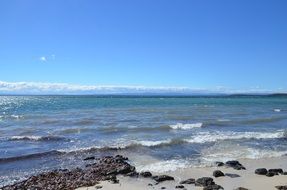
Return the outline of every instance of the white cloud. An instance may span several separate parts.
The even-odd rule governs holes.
[[[40,61],[44,62],[48,61],[47,60],[45,56],[43,56],[39,58],[40,60]]]
[[[245,90],[234,90],[226,88],[222,86],[211,89],[203,89],[184,87],[158,87],[136,86],[123,86],[101,85],[80,85],[61,83],[50,83],[28,82],[8,82],[0,81],[0,94],[144,94],[148,93],[155,94],[199,94],[230,93],[273,93],[274,91],[263,89],[253,88]],[[287,92],[283,89],[275,92]]]
[[[48,62],[55,60],[56,59],[56,55],[54,54],[52,54],[48,56],[43,56],[39,57],[39,60],[42,62],[47,62],[50,61]]]
[[[134,86],[123,86],[101,85],[78,85],[62,83],[46,83],[24,82],[6,82],[0,81],[0,93],[18,93],[41,94],[50,94],[54,93],[59,94],[107,94],[130,93],[182,93],[189,90],[188,88],[184,87],[156,87]]]

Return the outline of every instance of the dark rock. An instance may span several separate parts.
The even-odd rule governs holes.
[[[159,175],[161,176],[156,176],[152,177],[155,181],[159,183],[160,182],[174,180],[174,178],[170,176],[166,175]]]
[[[94,160],[96,158],[93,156],[89,157],[87,157],[83,159],[85,161],[90,160]]]
[[[80,187],[87,186],[92,186],[97,185],[99,181],[108,180],[113,183],[117,183],[119,182],[115,175],[120,174],[126,174],[135,171],[135,168],[125,161],[128,159],[119,155],[115,157],[107,156],[99,159],[95,159],[96,162],[87,166],[86,168],[82,169],[78,168],[71,170],[57,170],[49,172],[42,173],[38,175],[30,177],[26,180],[10,185],[0,188],[1,190],[6,190],[28,189],[33,190],[44,190],[61,189],[65,190],[76,189]]]
[[[231,161],[227,161],[225,164],[226,166],[231,167],[236,170],[246,170],[246,168],[239,162],[235,160]]]
[[[233,160],[231,161],[227,161],[225,164],[229,166],[241,165],[239,161]]]
[[[248,190],[248,189],[243,187],[239,187],[234,190]]]
[[[285,186],[278,186],[274,187],[277,188],[279,190],[287,190],[287,185]]]
[[[106,175],[113,175],[117,174],[117,169],[113,169],[111,170],[106,172]],[[91,164],[90,166],[92,166]]]
[[[121,156],[123,155],[116,155],[115,158],[118,159],[122,161],[122,160],[127,161],[129,159],[126,157]]]
[[[135,171],[125,174],[125,176],[134,177],[138,177],[139,175],[139,173]]]
[[[283,170],[279,168],[280,169],[269,169],[268,172],[273,173],[275,174],[273,175],[278,175],[283,173]]]
[[[114,184],[118,184],[119,182],[119,180],[117,179],[110,181]]]
[[[238,166],[232,167],[236,170],[245,170],[247,169],[243,166],[236,165]]]
[[[195,183],[196,186],[204,186],[202,187],[210,186],[215,184],[212,178],[208,177],[204,177],[197,179]]]
[[[181,189],[186,188],[182,185],[178,185],[174,188]]]
[[[110,175],[108,179],[111,183],[118,184],[119,182],[119,181],[116,176],[117,175],[112,175],[111,176]]]
[[[215,162],[215,165],[219,167],[224,166],[224,163],[222,162],[217,162],[219,161]]]
[[[266,168],[259,168],[255,170],[255,174],[262,175],[266,175],[267,173],[268,172]]]
[[[161,189],[166,189],[166,187],[161,187]]]
[[[146,178],[151,177],[152,177],[152,173],[147,171],[145,172],[141,172],[140,175],[141,176]]]
[[[231,178],[234,178],[241,177],[241,176],[237,174],[225,173],[225,176],[227,176]]]
[[[148,186],[153,186],[153,184],[149,183]]]
[[[213,173],[214,178],[215,177],[218,177],[225,176],[223,172],[219,170],[215,170]]]
[[[267,172],[266,176],[269,177],[273,177],[275,174],[271,172]]]
[[[283,172],[282,175],[287,175],[287,172]]]
[[[195,179],[191,178],[190,179],[184,180],[179,183],[181,184],[195,184]]]
[[[225,189],[221,186],[216,184],[208,186],[207,186],[202,189],[204,190],[221,190]]]
[[[104,187],[99,185],[94,187],[96,188],[94,189],[100,189]]]
[[[120,166],[116,171],[118,172],[115,174],[125,174],[135,171],[135,167],[128,165],[122,165],[124,166]]]

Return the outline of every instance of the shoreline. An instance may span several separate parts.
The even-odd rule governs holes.
[[[287,189],[287,175],[274,175],[273,177],[269,177],[262,175],[255,174],[255,170],[259,168],[265,168],[269,169],[276,168],[281,168],[285,171],[287,171],[287,156],[280,157],[269,158],[259,159],[241,159],[237,160],[247,169],[245,170],[236,170],[230,167],[222,166],[189,168],[179,169],[172,171],[161,173],[153,173],[153,175],[166,175],[174,177],[175,181],[167,181],[157,184],[153,179],[149,178],[142,178],[144,177],[135,178],[127,177],[122,175],[118,176],[119,182],[118,184],[114,184],[107,181],[101,181],[98,185],[89,187],[81,187],[76,190],[93,190],[97,189],[108,190],[124,190],[135,189],[139,190],[160,189],[183,189],[200,190],[204,187],[200,187],[193,184],[183,184],[184,187],[180,188],[180,182],[191,178],[196,179],[203,177],[209,177],[213,178],[215,183],[221,186],[226,190],[236,190],[234,189],[242,190],[246,189],[251,190],[278,190],[278,188],[281,190]],[[212,173],[216,170],[221,170],[225,175],[227,174],[231,176],[214,177]],[[284,186],[280,188],[275,186]]]
[[[240,159],[232,165],[226,163],[222,166],[223,163],[216,163],[220,166],[208,167],[183,168],[165,172],[148,172],[143,174],[131,165],[127,158],[118,154],[117,156],[108,156],[99,158],[91,157],[86,158],[87,163],[86,168],[82,169],[78,168],[71,170],[58,170],[40,174],[35,176],[32,176],[26,180],[0,188],[1,190],[26,189],[38,187],[40,189],[66,189],[89,190],[99,189],[108,190],[124,190],[135,189],[139,190],[160,189],[193,189],[218,190],[223,188],[229,190],[236,189],[240,187],[250,190],[279,190],[287,189],[287,156],[261,159]],[[285,172],[271,177],[255,174],[255,170],[259,168],[274,169],[280,168]],[[217,177],[213,177],[215,170],[219,170],[226,176]],[[200,177],[211,181],[204,181],[205,185],[199,184]],[[191,184],[180,184],[180,182],[189,179]],[[169,176],[174,179],[168,181]],[[282,188],[276,188],[276,186],[282,186]],[[159,180],[154,176],[158,176]]]

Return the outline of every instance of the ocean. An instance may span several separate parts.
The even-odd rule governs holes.
[[[0,96],[0,187],[9,184],[22,180],[32,175],[42,172],[62,168],[70,168],[83,167],[88,161],[82,161],[84,157],[122,154],[129,157],[138,170],[148,170],[154,172],[163,172],[188,167],[199,167],[210,166],[216,161],[222,161],[245,158],[253,159],[282,156],[287,154],[287,98],[278,96],[204,96],[192,97],[182,96],[178,97],[168,96]]]

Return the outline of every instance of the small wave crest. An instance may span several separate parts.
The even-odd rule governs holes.
[[[0,115],[0,120],[8,119],[15,120],[19,120],[24,118],[24,116],[22,115],[17,115],[11,114],[13,115]],[[5,113],[4,111],[3,113]]]
[[[170,129],[171,128],[175,130],[181,129],[184,130],[188,130],[194,128],[201,128],[203,125],[203,123],[196,123],[188,124],[178,123],[174,125],[170,125]]]
[[[64,137],[56,136],[13,136],[8,139],[10,141],[56,141],[69,140]]]
[[[286,138],[286,131],[278,131],[273,133],[267,132],[234,132],[218,133],[212,132],[214,133],[209,132],[205,132],[199,133],[197,135],[190,139],[186,139],[184,140],[190,143],[202,143],[213,142],[221,140],[228,140],[247,139],[267,139],[282,138]]]
[[[63,153],[70,153],[81,152],[100,151],[117,150],[126,149],[131,149],[143,147],[158,148],[164,146],[168,146],[185,143],[187,143],[180,139],[167,139],[169,140],[164,140],[152,141],[146,140],[132,141],[125,143],[115,143],[110,145],[102,146],[98,146],[82,147],[78,147],[70,149],[65,149],[57,150]]]

